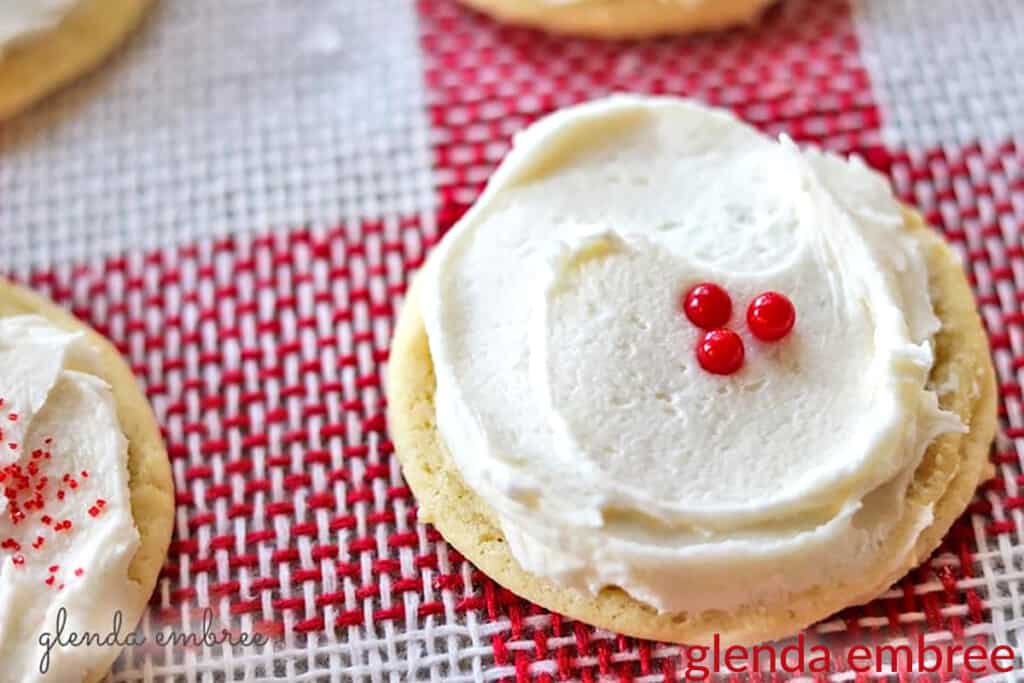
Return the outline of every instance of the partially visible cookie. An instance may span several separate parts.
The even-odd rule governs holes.
[[[656,35],[685,33],[714,30],[754,23],[772,0],[461,0],[466,4],[499,20],[547,30],[552,32],[604,38],[638,38]]]
[[[0,121],[9,118],[67,82],[94,68],[118,46],[140,22],[152,0],[79,0],[56,27],[28,35],[5,47],[0,57]]]
[[[127,463],[131,513],[138,536],[138,545],[127,569],[129,584],[109,587],[117,602],[98,606],[112,613],[103,617],[108,626],[114,610],[119,608],[122,618],[122,640],[134,629],[153,591],[167,552],[173,527],[174,508],[172,475],[161,433],[148,402],[129,366],[108,340],[52,302],[21,287],[0,279],[0,318],[31,315],[40,316],[58,329],[85,334],[87,344],[96,354],[97,375],[110,385],[121,429],[127,441],[128,457]],[[99,657],[81,660],[81,681],[98,681],[105,677],[118,653],[115,647]],[[89,514],[103,521],[104,507],[91,499],[81,504],[95,506]],[[61,581],[73,581],[71,573],[74,567],[61,567]],[[38,485],[44,493],[57,484],[45,482]],[[74,618],[75,607],[73,602],[68,608],[69,615]],[[25,547],[23,554],[31,561],[31,551]],[[86,488],[86,480],[79,479],[78,488]],[[73,491],[69,489],[64,492],[71,498]],[[11,662],[5,662],[5,667],[10,671]],[[88,567],[83,567],[83,574],[90,571]],[[40,591],[49,588],[40,584]],[[33,671],[38,663],[32,662]]]

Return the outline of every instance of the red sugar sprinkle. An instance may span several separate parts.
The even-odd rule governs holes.
[[[62,481],[64,482],[68,482],[70,479],[70,474],[65,474],[64,476],[63,474]]]
[[[53,526],[54,531],[58,532],[61,531],[62,527],[61,523],[57,521]]]
[[[18,414],[13,412],[8,414],[8,420],[12,422],[16,422],[19,418]]]
[[[48,525],[52,522],[52,518],[48,515],[43,515],[45,516],[42,516],[41,520],[44,524]]]
[[[88,478],[89,475],[87,470],[83,470],[80,472],[80,476],[84,478]]]
[[[35,550],[41,548],[45,541],[44,537],[41,536],[37,536],[35,541],[33,542],[32,546]]]
[[[57,495],[58,500],[63,500],[65,497],[65,492],[62,490],[58,490]]]
[[[55,581],[55,579],[53,576],[49,576],[44,582],[48,585],[53,585]]]
[[[68,483],[69,487],[72,489],[77,489],[78,485],[78,481],[71,479]]]
[[[100,513],[100,509],[95,506],[93,506],[88,509],[88,514],[93,517],[97,517]]]
[[[14,538],[9,538],[0,543],[0,548],[5,549],[12,549],[16,551],[20,550],[20,545]]]
[[[72,528],[72,521],[65,519],[62,524],[63,529],[67,530]]]
[[[19,566],[25,564],[25,559],[23,555],[18,554],[12,557],[12,561],[15,565]]]
[[[10,442],[9,441],[8,446],[10,450],[16,450],[18,446],[16,442]]]
[[[49,445],[53,443],[53,438],[51,437],[46,437],[43,442],[45,445]]]
[[[97,499],[96,504],[101,508],[105,506],[106,502],[104,499]]]
[[[83,568],[79,568],[75,570],[74,575],[78,577],[82,576],[84,574],[84,570]]]
[[[53,565],[48,568],[49,573],[55,573],[59,570],[59,565]]]

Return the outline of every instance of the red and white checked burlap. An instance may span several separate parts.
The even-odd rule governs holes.
[[[675,680],[686,670],[680,648],[605,633],[537,608],[497,587],[415,519],[415,504],[393,457],[384,418],[383,374],[394,316],[409,278],[437,237],[466,209],[519,128],[555,108],[618,90],[690,95],[731,109],[766,130],[860,155],[891,176],[901,197],[920,207],[964,256],[988,328],[1002,389],[1002,434],[993,455],[998,476],[984,487],[933,558],[872,604],[843,612],[812,629],[827,644],[858,637],[875,643],[926,633],[930,641],[1024,645],[1024,414],[1019,377],[1024,370],[1024,154],[1022,5],[997,1],[784,0],[757,30],[629,44],[569,40],[500,26],[447,0],[229,1],[165,1],[122,55],[104,69],[0,129],[0,257],[4,270],[69,307],[118,343],[142,380],[165,432],[177,489],[176,534],[143,630],[182,625],[207,606],[232,627],[273,636],[267,647],[140,648],[126,653],[115,667],[114,680],[596,680]]]

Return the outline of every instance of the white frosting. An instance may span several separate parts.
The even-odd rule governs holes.
[[[79,0],[0,0],[0,59],[11,44],[19,39],[55,27]]]
[[[82,334],[63,332],[37,316],[21,316],[0,319],[0,423],[0,470],[5,473],[0,491],[0,542],[8,544],[0,554],[0,681],[77,681],[110,651],[99,646],[55,647],[50,653],[48,674],[43,678],[38,670],[44,649],[39,643],[41,634],[55,636],[58,609],[64,605],[68,616],[65,638],[70,631],[109,633],[115,610],[137,604],[139,586],[129,581],[126,572],[140,542],[131,514],[127,466],[127,443],[120,426],[111,387],[95,374],[98,359]],[[41,511],[25,505],[34,490],[45,503]],[[119,633],[123,640],[135,625],[127,622]],[[53,526],[70,520],[71,528],[55,531]],[[15,523],[18,510],[26,516]],[[17,468],[24,480],[11,473]]]
[[[957,417],[939,410],[935,393],[925,387],[933,361],[931,339],[940,326],[929,300],[926,263],[885,180],[860,163],[770,140],[728,115],[681,100],[619,96],[558,112],[522,133],[476,205],[444,239],[421,276],[421,303],[437,380],[436,409],[438,429],[466,483],[496,511],[513,555],[527,571],[588,592],[613,584],[663,611],[722,609],[779,601],[789,593],[855,580],[868,568],[901,561],[932,511],[903,505],[908,483],[928,444],[941,432],[963,430]],[[746,360],[742,370],[726,378],[701,370],[694,355],[699,332],[679,310],[680,295],[701,280],[724,286],[735,304],[730,326],[745,340]],[[743,319],[749,300],[768,289],[785,293],[796,306],[797,327],[779,343],[754,340]],[[877,551],[899,523],[909,529],[898,550]]]

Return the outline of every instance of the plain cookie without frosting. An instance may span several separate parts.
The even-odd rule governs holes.
[[[776,0],[460,0],[465,4],[505,22],[538,28],[552,32],[602,38],[621,39],[716,30],[735,26],[756,23],[763,11]]]

